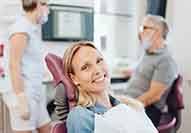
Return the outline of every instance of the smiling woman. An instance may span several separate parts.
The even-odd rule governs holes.
[[[105,132],[114,133],[121,133],[119,132],[128,133],[128,132],[135,133],[140,133],[144,132],[151,133],[157,133],[157,131],[151,122],[145,114],[143,105],[139,102],[134,100],[135,99],[128,100],[129,105],[122,104],[121,105],[119,101],[109,94],[110,82],[110,77],[107,65],[102,55],[96,48],[92,42],[77,42],[66,50],[63,59],[63,63],[64,75],[75,87],[74,89],[76,94],[77,100],[77,106],[72,109],[69,113],[66,121],[67,129],[68,133],[101,133]],[[133,118],[135,124],[131,124]],[[126,126],[130,124],[132,126]],[[136,128],[139,127],[139,129]]]

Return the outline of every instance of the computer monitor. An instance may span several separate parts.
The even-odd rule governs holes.
[[[47,23],[42,26],[42,38],[43,40],[62,41],[71,41],[86,40],[93,41],[94,23],[94,15],[93,8],[89,7],[70,6],[68,5],[50,5],[50,10],[49,19]]]

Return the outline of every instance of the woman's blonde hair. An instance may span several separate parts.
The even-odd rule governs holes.
[[[72,61],[74,56],[80,48],[85,47],[90,47],[97,50],[97,49],[92,42],[88,41],[79,41],[81,42],[77,42],[73,44],[73,45],[66,49],[65,54],[64,52],[63,62],[64,72],[65,76],[70,79],[72,84],[76,87],[75,90],[75,91],[77,98],[77,105],[80,105],[86,107],[95,105],[96,99],[96,97],[94,96],[86,90],[82,88],[78,85],[73,82],[71,78],[71,74],[75,75],[75,73],[72,65]]]

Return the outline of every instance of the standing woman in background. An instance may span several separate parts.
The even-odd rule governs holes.
[[[11,125],[14,133],[32,133],[33,130],[37,130],[40,133],[48,133],[50,132],[49,128],[50,118],[46,109],[46,96],[43,87],[42,83],[44,70],[43,65],[43,51],[40,37],[39,32],[39,26],[47,21],[49,12],[47,4],[47,0],[22,0],[22,6],[24,10],[24,14],[18,18],[14,24],[10,27],[9,38],[9,46],[7,53],[8,57],[6,58],[7,62],[7,71],[6,82],[11,85],[6,88],[10,88],[4,95],[4,100],[7,105],[9,109],[11,121]]]

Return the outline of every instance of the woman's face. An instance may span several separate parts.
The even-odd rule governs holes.
[[[83,47],[81,47],[74,56],[72,61],[72,65],[74,72],[75,73],[71,75],[71,77],[75,84],[78,84],[80,88],[94,94],[103,92],[105,90],[109,87],[110,83],[110,79],[107,66],[105,61],[104,60],[102,55],[95,49],[91,47],[87,46]]]
[[[48,20],[49,9],[47,4],[45,3],[43,3],[39,2],[37,7],[38,11],[38,13],[37,20],[39,24],[43,24],[47,22]]]

